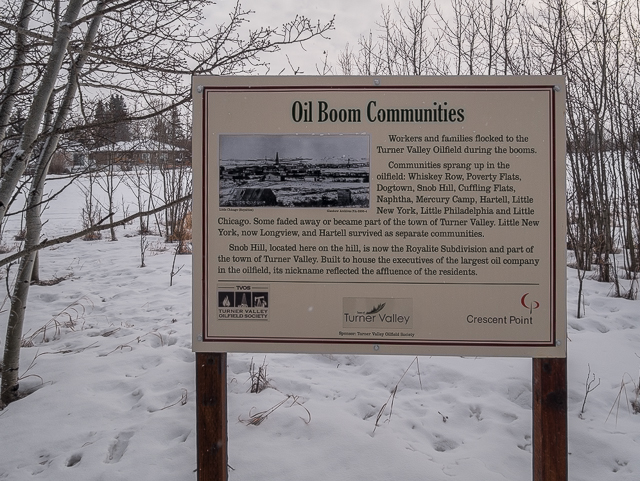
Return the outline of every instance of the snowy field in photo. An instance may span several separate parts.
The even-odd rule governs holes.
[[[191,255],[177,256],[176,266],[182,268],[169,287],[174,246],[151,235],[144,268],[140,268],[140,243],[136,223],[117,229],[118,242],[109,241],[106,231],[99,241],[76,240],[41,252],[41,280],[65,279],[52,286],[31,286],[24,333],[32,345],[21,350],[21,389],[31,393],[0,412],[0,480],[95,481],[172,481],[196,479],[195,356],[191,350]],[[278,354],[228,354],[229,479],[245,481],[409,480],[508,481],[532,479],[532,426],[531,359]],[[576,319],[578,282],[575,270],[568,268],[568,342],[569,478],[574,481],[640,480],[640,414],[634,414],[640,368],[640,303],[611,297],[612,286],[585,279],[585,318]],[[55,199],[45,213],[44,237],[49,238],[81,229],[82,190],[74,184]],[[269,386],[259,394],[250,393],[250,365],[265,366]],[[118,196],[118,219],[129,204],[129,215],[136,210],[132,191],[122,184]],[[2,349],[9,306],[6,287],[7,271],[2,269],[3,301],[0,322]],[[20,220],[12,218],[4,233],[3,244],[12,246]],[[66,181],[51,179],[46,189],[53,190]],[[584,408],[586,382],[593,380]],[[260,422],[250,422],[257,413],[264,413]]]

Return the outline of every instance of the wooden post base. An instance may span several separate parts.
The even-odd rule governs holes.
[[[227,423],[227,353],[196,353],[196,380],[197,402],[196,412],[197,434],[197,458],[198,481],[227,481],[228,473],[227,468],[228,459],[227,448],[228,444]]]
[[[568,476],[567,379],[567,358],[533,358],[533,481],[568,481]]]

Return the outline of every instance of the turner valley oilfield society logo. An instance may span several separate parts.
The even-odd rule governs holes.
[[[218,297],[217,313],[219,320],[262,320],[267,321],[269,317],[269,291],[267,287],[261,286],[234,285],[236,286],[219,286],[217,291]]]
[[[403,299],[393,298],[343,298],[343,311],[342,328],[375,329],[413,329],[413,300],[410,298]]]

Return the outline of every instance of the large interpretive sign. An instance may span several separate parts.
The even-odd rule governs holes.
[[[553,77],[193,77],[194,114],[193,149],[194,182],[194,350],[204,352],[324,352],[556,357],[566,356],[565,251],[564,78]]]

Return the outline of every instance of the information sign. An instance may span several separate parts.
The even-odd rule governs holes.
[[[194,258],[193,267],[194,350],[201,352],[324,352],[547,357],[566,356],[564,84],[563,77],[193,77]]]

